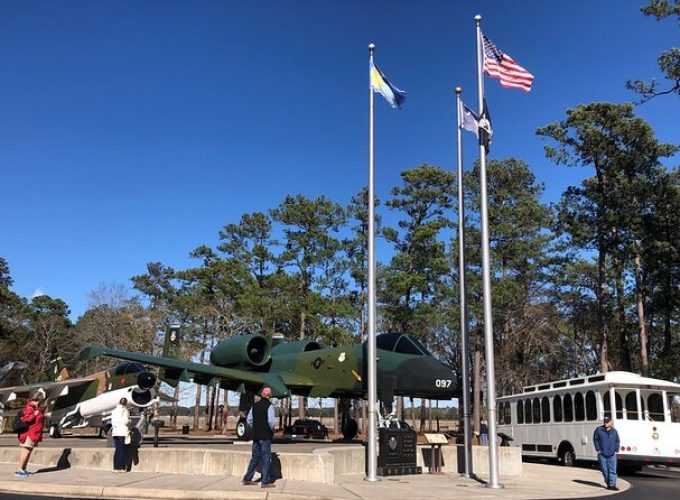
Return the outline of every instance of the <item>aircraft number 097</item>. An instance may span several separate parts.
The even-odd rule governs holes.
[[[450,388],[452,381],[451,379],[436,379],[435,382],[435,386],[438,388]]]

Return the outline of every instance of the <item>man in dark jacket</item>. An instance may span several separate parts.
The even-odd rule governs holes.
[[[605,417],[603,421],[603,425],[596,428],[593,438],[593,443],[597,452],[598,461],[605,480],[606,489],[618,491],[616,484],[617,478],[617,460],[616,455],[620,444],[618,432],[614,428],[610,417]]]
[[[246,474],[244,475],[242,483],[245,485],[254,485],[253,476],[257,467],[258,463],[261,463],[261,488],[270,488],[275,486],[270,480],[271,450],[271,443],[276,421],[274,409],[270,401],[271,391],[270,387],[264,387],[261,394],[261,399],[253,405],[247,416],[246,422],[252,429],[253,438],[251,459]]]

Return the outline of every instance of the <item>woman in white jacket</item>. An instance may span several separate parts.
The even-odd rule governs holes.
[[[112,435],[115,446],[115,450],[113,458],[113,473],[125,472],[125,439],[129,432],[129,411],[127,407],[128,400],[122,397],[118,404],[111,414]]]

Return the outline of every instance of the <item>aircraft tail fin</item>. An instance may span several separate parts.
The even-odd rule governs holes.
[[[46,381],[60,381],[72,378],[69,371],[56,349],[53,349],[48,366],[44,373],[42,378]]]
[[[172,324],[167,327],[164,340],[162,356],[166,358],[180,358],[181,340],[180,324]],[[162,368],[159,371],[159,377],[160,379],[173,387],[177,386],[178,382],[185,379],[186,375],[182,376],[177,370]]]
[[[181,339],[180,325],[176,324],[173,324],[167,327],[164,342],[162,356],[168,358],[179,358]]]

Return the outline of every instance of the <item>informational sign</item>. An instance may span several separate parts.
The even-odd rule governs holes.
[[[444,445],[448,444],[448,440],[444,434],[432,433],[425,433],[424,435],[426,439],[428,444],[440,444]]]

